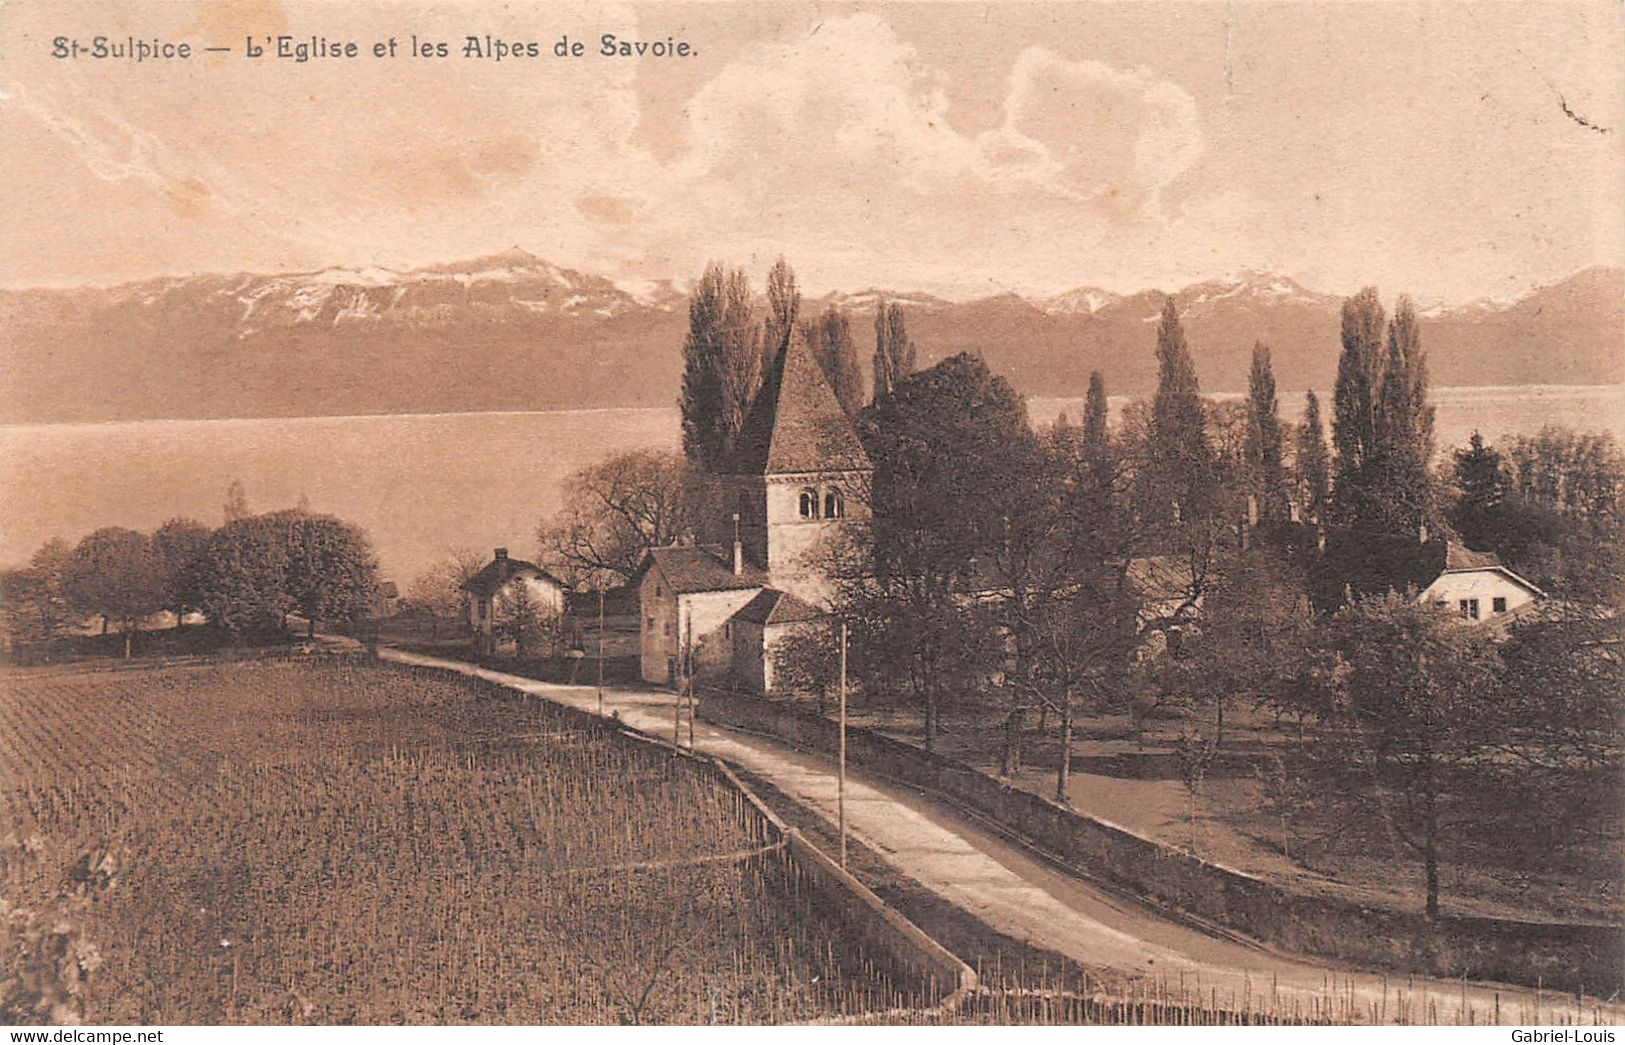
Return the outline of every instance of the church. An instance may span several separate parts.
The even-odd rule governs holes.
[[[729,677],[738,685],[764,694],[774,690],[773,652],[784,636],[822,616],[832,591],[829,578],[818,560],[828,538],[848,523],[863,519],[872,467],[854,428],[803,337],[791,337],[772,362],[741,428],[727,469],[704,477],[708,518],[701,520],[702,543],[650,549],[633,581],[638,587],[641,671],[646,682],[674,684],[687,675]]]

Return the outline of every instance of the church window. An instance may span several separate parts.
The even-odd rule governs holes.
[[[844,501],[839,488],[831,487],[826,491],[824,499],[824,514],[826,518],[837,519],[844,517]]]
[[[819,496],[817,491],[813,489],[806,489],[801,492],[799,500],[799,514],[804,519],[817,519],[819,515]]]

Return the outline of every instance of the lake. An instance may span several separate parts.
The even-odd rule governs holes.
[[[74,541],[98,526],[119,525],[149,531],[171,516],[189,516],[218,525],[228,484],[241,479],[253,511],[290,507],[306,496],[313,509],[354,521],[371,534],[386,576],[404,584],[418,571],[455,548],[509,547],[517,557],[534,553],[537,524],[559,507],[561,479],[584,465],[626,449],[678,447],[678,411],[674,408],[0,426],[0,563],[17,565],[52,535]],[[1577,387],[1434,389],[1439,447],[1464,444],[1475,428],[1493,443],[1505,434],[1531,434],[1547,422],[1610,432],[1625,441],[1625,386]],[[1082,400],[1034,399],[1028,404],[1035,421],[1049,421],[1064,410],[1074,422],[1082,417]],[[1296,421],[1301,416],[1303,393],[1282,392],[1282,417]],[[1321,405],[1330,418],[1329,395]]]

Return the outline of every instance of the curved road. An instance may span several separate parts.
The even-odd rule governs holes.
[[[849,832],[903,873],[1002,933],[1091,966],[1141,973],[1165,986],[1168,994],[1291,1013],[1343,1023],[1616,1024],[1625,1021],[1625,1006],[1515,986],[1386,977],[1209,934],[1063,872],[963,812],[912,790],[848,770],[846,810]],[[754,772],[834,824],[836,818],[836,771],[831,760],[796,752],[772,740],[700,722],[694,726],[696,748]],[[545,683],[446,659],[386,649],[379,652],[384,660],[452,670],[587,712],[598,712],[596,688]],[[671,736],[675,694],[605,689],[604,712],[654,737]]]

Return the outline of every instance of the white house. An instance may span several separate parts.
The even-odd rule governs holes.
[[[1441,572],[1421,593],[1420,600],[1453,610],[1467,621],[1483,621],[1514,611],[1531,602],[1545,598],[1545,593],[1537,586],[1504,565],[1494,553],[1473,551],[1450,541],[1446,546],[1445,559]]]
[[[468,597],[465,603],[468,623],[473,634],[477,653],[495,653],[496,639],[493,632],[497,598],[505,592],[511,592],[518,586],[523,586],[532,605],[542,612],[562,614],[565,599],[563,582],[532,563],[511,558],[506,548],[495,548],[493,560],[461,585]]]

